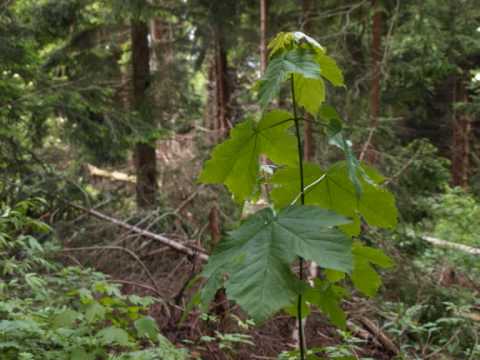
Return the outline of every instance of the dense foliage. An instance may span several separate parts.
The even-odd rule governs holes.
[[[186,359],[186,352],[176,349],[159,333],[155,320],[147,315],[149,307],[156,299],[134,295],[126,296],[122,295],[118,286],[110,281],[106,275],[89,269],[71,266],[65,267],[51,258],[52,254],[60,250],[52,240],[45,240],[51,230],[47,225],[29,217],[28,213],[43,205],[36,199],[20,202],[13,209],[2,205],[0,217],[0,252],[2,256],[0,267],[2,278],[0,285],[0,353],[2,359],[66,359],[85,360],[102,358],[107,359]]]

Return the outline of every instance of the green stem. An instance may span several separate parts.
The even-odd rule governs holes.
[[[292,73],[291,78],[291,90],[293,106],[293,112],[295,127],[297,142],[299,167],[301,203],[303,205],[305,204],[304,185],[303,160],[303,150],[300,131],[299,119],[297,115],[297,110],[295,93],[294,86],[294,77]],[[300,359],[305,360],[305,348],[304,331],[302,319],[302,296],[300,293],[298,296],[297,309],[299,345],[300,347]],[[304,263],[303,258],[299,257],[299,277],[302,281],[304,277],[303,268]]]

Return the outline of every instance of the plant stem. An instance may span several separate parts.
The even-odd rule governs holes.
[[[297,114],[297,110],[295,94],[294,83],[294,77],[292,73],[290,81],[291,85],[291,91],[293,107],[293,114],[295,126],[298,150],[299,171],[300,181],[300,194],[301,204],[304,205],[305,203],[304,184],[303,161],[303,150],[300,131],[299,119]],[[300,353],[300,359],[305,360],[305,348],[304,331],[302,317],[302,296],[301,294],[298,295],[297,312],[298,330]],[[304,277],[303,271],[303,267],[304,263],[303,258],[299,257],[299,277],[302,281]]]

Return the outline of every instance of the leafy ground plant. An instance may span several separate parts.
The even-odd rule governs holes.
[[[58,250],[51,241],[41,243],[36,239],[50,231],[48,226],[27,216],[28,212],[42,203],[38,200],[20,202],[15,208],[0,207],[0,358],[7,360],[29,359],[48,360],[65,359],[80,360],[115,359],[129,360],[186,359],[187,355],[184,351],[177,349],[159,333],[155,320],[147,315],[148,308],[155,300],[149,297],[129,296],[123,295],[117,285],[110,282],[104,274],[77,267],[65,267],[51,260],[48,255]]]
[[[294,314],[301,324],[311,306],[315,306],[329,317],[332,323],[345,329],[346,317],[340,305],[343,297],[348,296],[346,281],[347,275],[358,290],[368,296],[373,296],[381,284],[381,280],[374,267],[389,268],[393,263],[381,250],[368,247],[353,238],[360,234],[361,223],[384,228],[394,228],[397,221],[397,213],[393,196],[382,185],[384,178],[373,168],[357,160],[353,151],[351,142],[344,137],[344,124],[335,109],[325,103],[327,82],[336,87],[344,86],[342,72],[323,47],[310,37],[300,32],[279,34],[270,44],[270,63],[257,87],[262,114],[259,119],[252,116],[239,124],[232,130],[228,139],[214,149],[200,176],[200,181],[209,184],[221,183],[227,186],[239,203],[256,198],[263,183],[268,182],[272,189],[270,205],[247,218],[217,246],[202,274],[207,279],[199,297],[204,307],[211,301],[219,288],[224,287],[228,298],[236,302],[259,324],[281,310]],[[328,142],[344,154],[346,159],[324,168],[312,163],[303,163],[301,129],[308,112],[324,130]],[[292,111],[270,109],[270,104],[278,95],[283,84],[290,87]],[[316,262],[322,269],[323,278],[307,282],[303,267],[306,260]],[[299,346],[297,358],[321,359],[317,352],[306,350],[303,326],[299,326]],[[260,175],[260,155],[267,157],[273,163],[274,175],[266,179]],[[292,270],[293,263],[299,263],[299,271],[296,275]]]

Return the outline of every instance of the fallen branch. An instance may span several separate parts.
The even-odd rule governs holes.
[[[208,261],[208,256],[204,249],[198,247],[190,244],[188,246],[174,240],[168,238],[164,236],[157,234],[151,232],[129,224],[125,222],[109,216],[92,209],[88,209],[78,205],[71,203],[69,205],[77,209],[85,212],[99,219],[109,222],[127,230],[138,234],[145,237],[159,242],[179,252],[183,253],[192,257],[197,257],[203,261]]]
[[[106,170],[101,169],[95,166],[90,164],[86,164],[86,168],[90,175],[93,176],[101,177],[116,181],[121,181],[125,182],[136,183],[136,176],[116,171],[111,172]]]
[[[480,255],[480,248],[477,248],[461,244],[451,242],[429,236],[422,236],[421,238],[426,241],[434,245],[444,248],[459,250],[469,254],[476,255]]]
[[[359,320],[370,333],[375,336],[375,337],[384,347],[386,349],[396,355],[399,354],[399,350],[397,346],[393,342],[374,322],[369,319],[365,317],[360,317]]]
[[[380,347],[383,345],[368,331],[363,328],[352,321],[348,320],[346,324],[347,327],[350,332],[354,335],[368,342],[372,342],[375,346]]]

